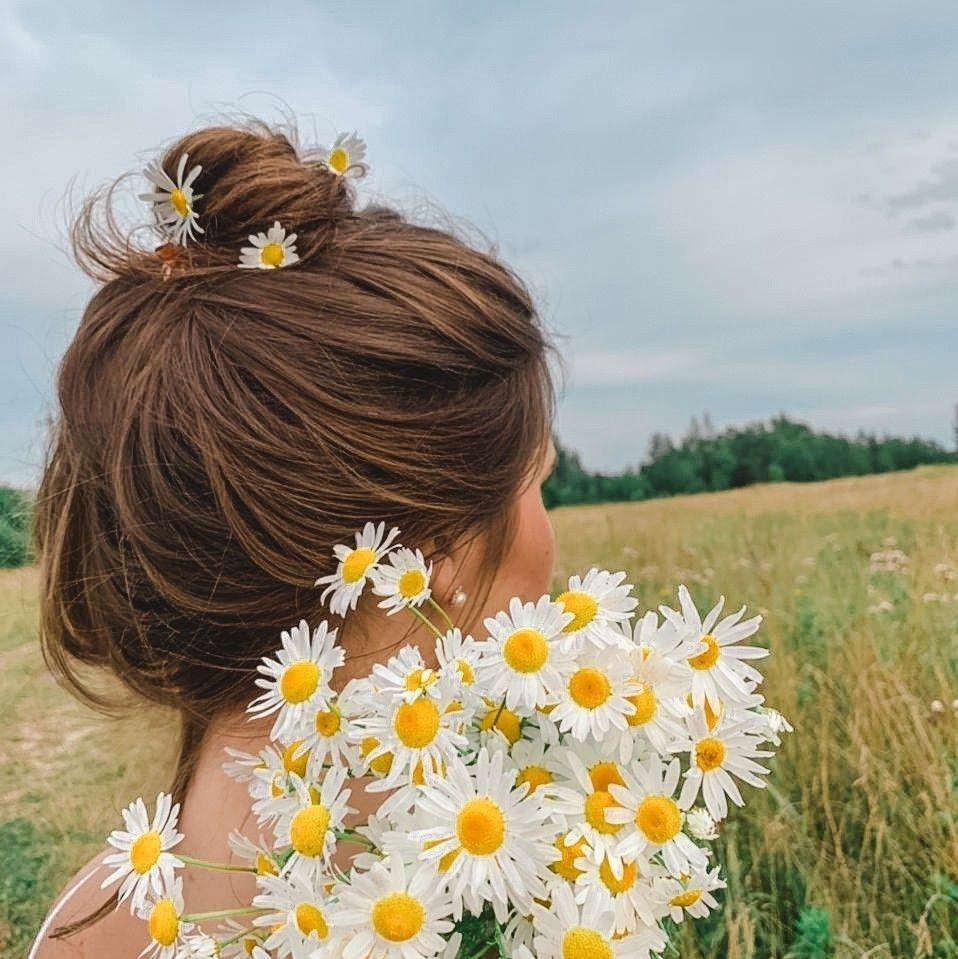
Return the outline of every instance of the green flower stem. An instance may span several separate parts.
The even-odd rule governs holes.
[[[434,598],[430,595],[428,602],[441,616],[448,626],[450,630],[454,629],[455,625],[441,605],[436,602]]]
[[[336,839],[342,841],[348,841],[363,845],[372,850],[378,851],[378,847],[373,841],[353,830],[344,830],[334,829],[333,833]]]
[[[417,618],[434,633],[437,638],[440,639],[445,635],[416,607],[408,606],[406,608]]]
[[[261,914],[269,911],[258,907],[243,907],[239,908],[209,911],[209,912],[185,914],[180,917],[180,920],[186,922],[200,922],[212,919],[226,918],[234,916]]]
[[[231,866],[212,862],[183,855],[176,856],[185,864],[211,870],[217,871],[255,873],[255,869],[251,867]]]

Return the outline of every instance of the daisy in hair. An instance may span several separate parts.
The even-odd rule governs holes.
[[[504,700],[506,708],[530,712],[553,701],[574,665],[573,653],[562,651],[559,639],[562,629],[573,617],[544,595],[537,603],[523,603],[515,596],[510,602],[508,613],[502,612],[484,621],[491,638],[480,644],[482,656],[478,669],[478,678],[485,696],[495,701]]]
[[[416,807],[419,820],[436,824],[412,833],[413,838],[429,846],[420,857],[438,869],[441,860],[448,866],[442,874],[453,898],[453,914],[458,921],[464,909],[479,915],[485,902],[491,903],[498,922],[506,921],[511,905],[527,913],[534,898],[544,897],[548,864],[554,860],[554,851],[546,824],[550,812],[539,791],[529,792],[526,785],[515,787],[515,771],[504,768],[504,752],[492,754],[482,748],[474,766],[467,767],[458,759],[450,763],[445,776],[427,776]]]
[[[620,649],[608,648],[602,651],[590,652],[579,656],[574,667],[568,674],[562,687],[557,691],[555,708],[549,712],[549,719],[556,724],[561,732],[569,734],[582,743],[589,737],[601,743],[612,728],[623,734],[628,728],[628,719],[637,710],[629,698],[640,693],[640,687],[631,680],[632,669],[628,656]]]
[[[621,937],[614,936],[615,919],[611,910],[602,908],[594,902],[578,904],[575,900],[571,887],[563,884],[551,889],[551,902],[546,906],[536,902],[533,908],[533,920],[537,933],[534,938],[534,953],[537,959],[650,959],[651,952],[660,952],[667,943],[666,935],[656,926],[645,926]]]
[[[203,228],[199,226],[194,204],[200,195],[194,193],[192,186],[202,171],[201,165],[194,165],[187,174],[188,153],[183,153],[180,158],[175,179],[167,174],[159,161],[150,164],[144,172],[145,176],[155,188],[153,192],[140,194],[138,198],[153,203],[154,214],[159,225],[167,231],[173,243],[185,245],[187,241],[195,239],[194,233],[204,233]]]
[[[330,148],[319,148],[318,162],[332,173],[338,176],[349,177],[362,177],[367,171],[367,165],[363,162],[366,154],[366,142],[354,132],[350,134],[340,133]]]
[[[589,849],[577,865],[581,867],[574,884],[576,902],[581,903],[591,903],[603,911],[611,910],[614,916],[614,932],[618,934],[631,932],[640,924],[651,925],[657,920],[657,911],[653,895],[652,876],[654,871],[648,860],[641,856],[634,860],[621,862],[615,873],[610,858],[603,854],[598,855]]]
[[[643,854],[649,857],[659,853],[668,870],[675,876],[688,871],[694,866],[706,864],[706,853],[682,832],[684,810],[691,806],[691,800],[673,798],[677,788],[681,771],[679,758],[674,758],[667,766],[657,755],[653,755],[646,764],[625,771],[626,788],[612,783],[609,788],[618,805],[608,811],[607,816],[610,821],[624,826],[624,834],[613,854],[624,861],[633,860]]]
[[[144,801],[140,797],[121,812],[126,829],[112,831],[106,842],[118,851],[103,857],[103,867],[114,867],[114,871],[100,884],[102,889],[121,879],[122,883],[118,891],[118,903],[131,896],[131,912],[135,913],[143,904],[149,894],[160,896],[174,885],[174,869],[183,867],[182,861],[168,851],[184,838],[176,829],[180,804],[173,804],[169,794],[160,793],[157,797],[154,815],[151,823]]]
[[[398,856],[392,856],[361,873],[353,870],[348,882],[337,886],[332,893],[338,900],[331,919],[335,932],[339,933],[342,959],[429,959],[443,951],[446,944],[443,937],[452,931],[453,923],[448,919],[453,909],[449,895],[436,880],[433,869],[406,867]]]
[[[146,920],[150,941],[146,948],[140,953],[140,957],[146,956],[150,959],[177,959],[178,946],[193,927],[193,923],[183,920],[184,904],[182,889],[182,879],[177,877],[168,889],[156,899],[148,899],[139,906],[137,913],[139,918]]]
[[[407,608],[418,608],[431,597],[430,583],[432,564],[427,565],[421,551],[400,547],[391,551],[386,557],[384,562],[373,570],[371,574],[374,594],[385,597],[378,605],[390,615]]]
[[[622,624],[627,622],[638,603],[637,599],[629,595],[633,587],[629,584],[621,585],[626,577],[626,572],[612,573],[593,568],[582,578],[575,574],[569,579],[568,588],[556,597],[555,602],[573,617],[562,629],[564,649],[581,649],[584,644],[590,644],[600,649],[610,646],[619,646],[623,644]]]
[[[347,806],[351,790],[343,788],[348,771],[340,767],[330,767],[320,786],[308,785],[293,773],[291,777],[295,791],[293,796],[276,799],[275,849],[279,851],[293,850],[284,867],[284,875],[293,870],[313,877],[328,864],[336,843],[336,832],[342,828],[345,816],[354,811]]]
[[[255,684],[266,691],[249,705],[247,712],[257,719],[277,713],[271,733],[272,739],[281,741],[295,737],[298,726],[306,719],[311,719],[317,709],[325,708],[333,694],[330,683],[334,670],[344,663],[344,651],[336,645],[336,630],[329,630],[326,621],[321,622],[311,635],[307,621],[301,621],[298,627],[282,633],[282,646],[275,660],[265,657],[256,670],[263,675],[255,680]]]
[[[726,883],[719,877],[720,867],[716,867],[711,870],[706,867],[701,867],[680,878],[671,877],[662,877],[653,880],[653,894],[657,902],[666,909],[670,918],[677,923],[682,922],[687,914],[695,918],[704,918],[719,905],[711,892],[726,887]]]
[[[754,686],[762,680],[761,674],[744,661],[767,657],[768,649],[736,645],[739,641],[752,635],[758,630],[762,617],[757,616],[740,623],[746,607],[718,621],[725,601],[724,597],[713,607],[703,621],[685,585],[680,587],[678,592],[682,613],[661,605],[660,611],[682,633],[698,637],[700,641],[699,651],[686,660],[693,671],[691,693],[693,705],[700,706],[707,700],[714,710],[718,711],[723,700],[745,704],[750,702]]]
[[[703,710],[696,710],[687,720],[689,738],[677,746],[680,751],[690,751],[690,767],[686,772],[680,800],[683,806],[691,806],[701,791],[708,812],[715,820],[722,821],[728,814],[727,796],[739,807],[745,803],[732,776],[755,787],[764,788],[765,781],[758,777],[767,775],[769,771],[754,760],[771,757],[773,752],[758,748],[765,740],[762,731],[756,731],[753,723],[721,720],[713,725],[708,722]]]
[[[399,533],[398,528],[393,527],[386,534],[384,522],[377,525],[366,523],[362,531],[355,534],[356,544],[354,548],[341,544],[334,546],[333,553],[338,562],[335,573],[316,579],[315,586],[326,585],[320,600],[325,603],[329,597],[329,609],[335,615],[343,616],[350,610],[354,610],[366,584],[371,578],[376,566],[387,552]]]
[[[253,899],[253,906],[267,911],[253,919],[254,926],[263,929],[267,937],[262,945],[269,953],[294,959],[309,959],[312,954],[329,936],[330,911],[317,885],[303,876],[294,874],[281,879],[270,875],[260,876],[257,881],[260,891]]]
[[[298,235],[294,233],[287,235],[286,231],[279,221],[275,221],[272,227],[267,231],[249,235],[250,246],[241,248],[239,267],[246,269],[276,269],[288,267],[300,261],[295,244]]]

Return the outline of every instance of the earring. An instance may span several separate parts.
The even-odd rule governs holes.
[[[468,596],[461,586],[456,588],[451,597],[451,604],[456,607],[460,607],[464,605]]]

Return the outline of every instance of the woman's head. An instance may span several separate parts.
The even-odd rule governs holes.
[[[202,129],[170,147],[161,165],[174,178],[183,155],[203,169],[192,184],[201,233],[171,262],[125,237],[94,200],[78,219],[74,241],[80,261],[101,283],[63,360],[58,378],[59,416],[37,502],[37,539],[44,575],[42,630],[46,654],[55,671],[75,683],[74,662],[110,666],[133,691],[203,717],[247,702],[256,663],[273,649],[279,630],[301,617],[316,620],[321,610],[314,580],[333,566],[332,549],[371,519],[400,527],[404,541],[440,558],[475,540],[477,589],[489,588],[495,568],[512,548],[520,498],[546,452],[553,408],[547,342],[523,284],[498,261],[445,231],[414,224],[387,208],[355,208],[348,181],[299,155],[286,135],[260,127]],[[240,248],[278,221],[297,236],[298,264],[279,270],[239,269]]]

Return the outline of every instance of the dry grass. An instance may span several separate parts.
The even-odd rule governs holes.
[[[797,725],[775,761],[769,790],[748,792],[749,806],[732,814],[719,845],[729,884],[723,911],[711,922],[687,925],[679,940],[683,959],[783,957],[796,943],[796,922],[803,907],[820,907],[830,920],[836,959],[957,957],[955,903],[939,893],[945,881],[958,882],[956,799],[958,720],[949,707],[958,690],[958,584],[958,515],[958,468],[942,467],[804,486],[786,484],[645,503],[562,509],[553,514],[560,544],[559,576],[600,564],[630,572],[643,608],[673,601],[676,584],[685,582],[702,606],[724,593],[732,606],[746,603],[766,616],[762,636],[774,654],[764,664],[767,699]],[[0,573],[0,711],[5,729],[0,741],[0,824],[24,817],[53,852],[48,890],[54,889],[97,848],[129,798],[164,787],[172,750],[168,718],[143,713],[119,722],[98,718],[66,697],[46,675],[33,639],[36,579],[30,570]],[[18,956],[29,930],[8,930],[6,948],[0,900],[0,954]],[[894,548],[908,558],[889,571],[872,571],[870,556]],[[947,703],[946,713],[933,715],[928,706],[935,699]],[[46,907],[45,900],[34,905],[35,923]]]

